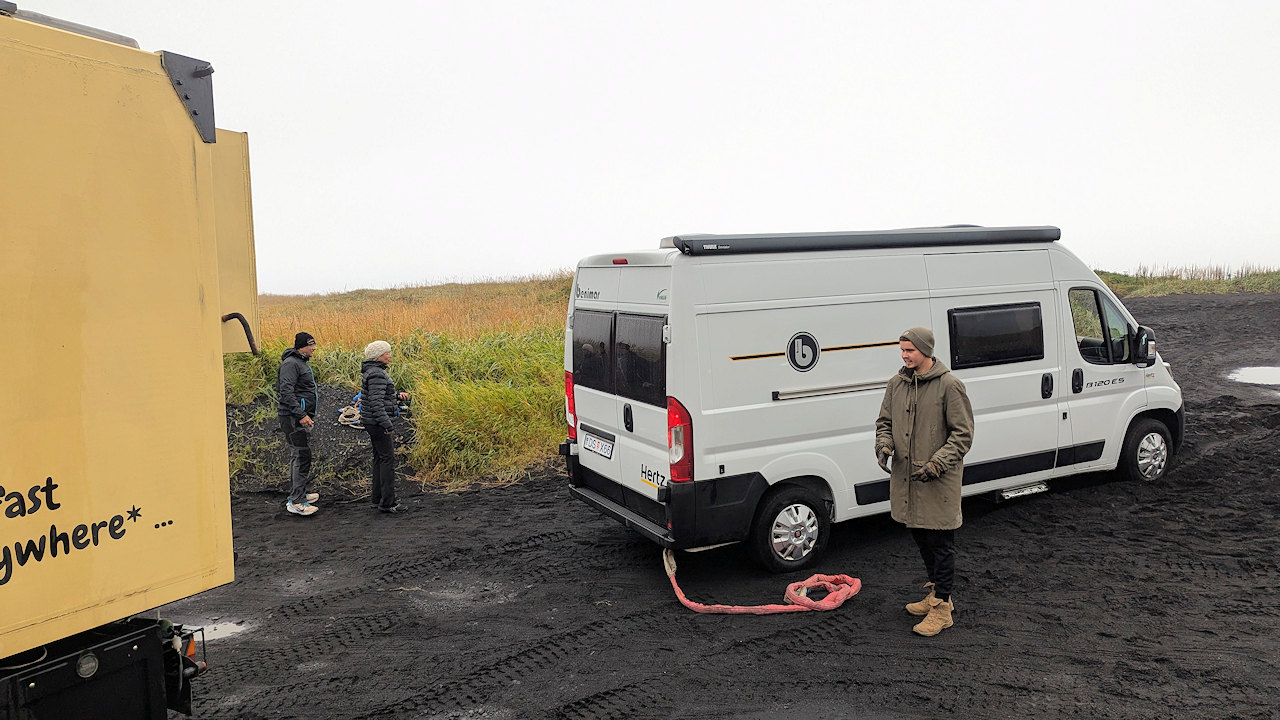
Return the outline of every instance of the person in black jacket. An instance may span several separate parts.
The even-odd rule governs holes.
[[[319,493],[309,493],[306,488],[309,482],[312,459],[310,441],[319,402],[318,389],[308,362],[316,348],[316,340],[308,332],[298,332],[293,347],[282,354],[277,383],[277,408],[280,424],[291,450],[290,471],[291,488],[286,503],[289,513],[306,516],[316,513],[315,504]]]
[[[373,448],[371,503],[381,511],[387,513],[400,512],[401,506],[396,500],[394,484],[395,465],[392,418],[397,414],[400,401],[409,399],[408,393],[396,391],[393,383],[386,371],[391,359],[391,348],[389,343],[380,340],[369,343],[364,352],[365,360],[362,365],[361,423],[370,436]]]

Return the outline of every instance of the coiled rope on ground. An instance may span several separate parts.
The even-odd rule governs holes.
[[[708,614],[745,614],[760,615],[808,611],[833,611],[861,590],[861,580],[847,575],[834,575],[816,574],[803,581],[789,584],[784,594],[784,604],[774,604],[750,606],[723,605],[719,604],[708,605],[688,600],[675,579],[676,565],[674,553],[670,548],[662,550],[663,563],[676,596],[684,606],[696,612]],[[809,597],[808,593],[815,589],[827,590],[826,596],[816,600]]]
[[[351,426],[359,429],[363,427],[360,421],[360,413],[357,407],[353,405],[349,405],[342,408],[337,421],[339,424]]]

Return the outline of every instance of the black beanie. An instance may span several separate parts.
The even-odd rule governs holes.
[[[315,346],[315,341],[313,336],[306,332],[300,332],[295,335],[294,349],[300,349],[309,346]]]

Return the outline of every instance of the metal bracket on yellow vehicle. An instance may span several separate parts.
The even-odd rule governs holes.
[[[175,90],[182,101],[205,143],[212,143],[216,142],[212,80],[213,68],[210,63],[163,50],[160,54],[162,64],[169,76]]]

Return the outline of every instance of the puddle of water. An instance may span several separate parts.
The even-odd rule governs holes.
[[[1227,377],[1231,380],[1244,383],[1270,385],[1280,385],[1280,367],[1247,367],[1236,370]]]
[[[239,634],[253,627],[247,623],[228,622],[224,623],[208,624],[204,625],[204,636],[206,640],[212,640],[224,638]],[[198,623],[193,623],[193,625],[198,625]]]

